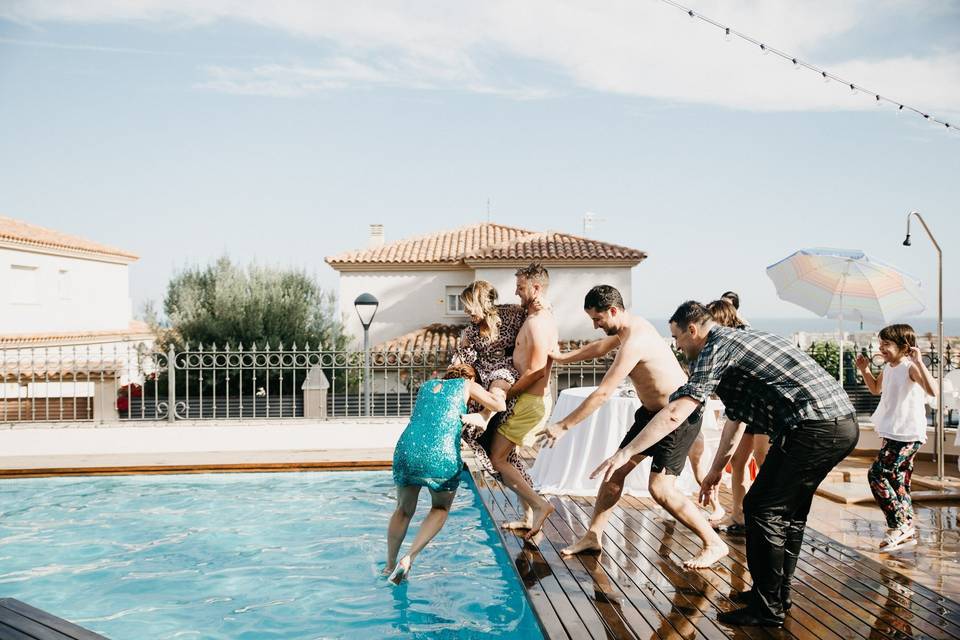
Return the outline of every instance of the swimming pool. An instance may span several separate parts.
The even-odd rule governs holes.
[[[176,638],[246,639],[419,637],[424,638],[542,638],[539,626],[467,473],[444,529],[418,558],[409,582],[394,588],[378,575],[384,563],[386,526],[395,500],[390,472],[313,472],[20,479],[0,481],[0,596],[14,597],[117,640]],[[430,504],[425,490],[404,550]]]

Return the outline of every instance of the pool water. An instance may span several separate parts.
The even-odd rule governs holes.
[[[542,638],[538,625],[469,476],[465,475],[446,526],[418,558],[409,581],[395,588],[378,575],[384,564],[386,526],[395,503],[390,472],[314,472],[21,479],[0,481],[0,597],[14,597],[116,640],[170,639],[377,638]],[[425,489],[403,549],[407,548],[430,504]]]

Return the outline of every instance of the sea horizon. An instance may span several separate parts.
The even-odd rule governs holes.
[[[753,329],[773,333],[791,338],[796,332],[819,333],[835,333],[838,329],[838,321],[834,319],[811,317],[759,317],[745,316]],[[937,333],[937,318],[914,317],[901,319],[896,322],[910,324],[920,336]],[[862,328],[859,321],[845,320],[843,326],[845,332],[878,332],[883,325],[863,323]],[[960,317],[944,317],[944,337],[960,337]],[[663,333],[667,332],[668,321],[666,317],[660,318],[651,317],[647,318]]]

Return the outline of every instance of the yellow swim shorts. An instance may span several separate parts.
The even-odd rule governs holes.
[[[533,444],[538,434],[546,425],[552,409],[552,396],[548,390],[547,395],[541,396],[526,393],[522,393],[518,398],[511,415],[498,429],[499,433],[515,444],[529,446]]]

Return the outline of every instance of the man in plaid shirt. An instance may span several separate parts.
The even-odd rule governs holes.
[[[782,337],[758,331],[732,329],[715,324],[702,304],[692,301],[682,304],[670,319],[671,334],[692,365],[688,381],[671,395],[671,400],[634,440],[603,463],[592,475],[611,475],[619,466],[672,431],[705,402],[710,393],[716,393],[724,403],[728,417],[714,463],[701,488],[701,500],[715,492],[723,470],[732,455],[747,422],[769,429],[773,446],[744,501],[747,535],[747,562],[753,578],[753,590],[735,595],[732,600],[746,607],[721,614],[717,619],[731,625],[782,626],[786,611],[791,607],[790,584],[801,548],[806,520],[816,489],[832,468],[854,450],[859,434],[855,411],[842,387],[813,360]]]

